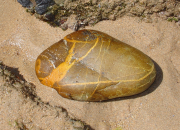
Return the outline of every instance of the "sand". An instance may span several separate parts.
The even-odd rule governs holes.
[[[78,119],[86,123],[96,130],[153,130],[176,130],[180,128],[180,57],[180,26],[172,22],[160,20],[156,23],[145,23],[136,17],[129,17],[125,16],[115,21],[103,21],[92,27],[85,27],[88,29],[95,29],[106,33],[142,51],[154,60],[156,64],[157,73],[157,77],[153,85],[146,91],[138,95],[126,98],[121,98],[104,102],[82,102],[70,100],[62,98],[54,89],[41,85],[35,74],[35,60],[40,53],[54,43],[58,41],[68,34],[72,32],[72,30],[63,31],[59,28],[55,28],[48,25],[48,24],[37,19],[26,12],[17,1],[9,1],[1,0],[0,11],[0,60],[6,65],[12,67],[17,68],[27,81],[34,84],[36,87],[36,92],[43,102],[53,106],[63,107],[67,112],[70,117]],[[19,91],[12,89],[11,92],[1,88],[0,91],[0,129],[18,129],[17,124],[17,120],[24,124],[27,129],[48,129],[57,130],[72,129],[67,126],[66,118],[63,115],[57,116],[53,114],[60,110],[54,107],[47,108],[45,105],[41,106],[20,95]],[[0,86],[4,87],[4,81],[1,77]],[[48,109],[48,114],[46,113],[45,109]]]

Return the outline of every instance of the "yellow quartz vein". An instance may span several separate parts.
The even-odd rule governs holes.
[[[134,79],[130,80],[122,80],[110,81],[112,80],[104,81],[93,82],[83,83],[78,83],[68,84],[62,85],[63,87],[66,86],[81,85],[91,84],[95,84],[108,83],[112,83],[125,82],[134,82],[143,80],[145,78],[151,74],[151,73],[154,69],[154,64],[151,69],[148,74],[147,74],[143,77],[139,79],[136,79],[132,80]]]
[[[69,53],[64,62],[60,64],[57,68],[53,69],[53,70],[50,75],[44,78],[40,78],[42,84],[47,85],[45,86],[53,87],[53,84],[56,82],[58,82],[62,80],[65,76],[68,71],[75,63],[80,61],[84,59],[92,50],[97,44],[99,40],[98,37],[95,43],[89,50],[85,55],[76,60],[76,59],[71,63],[70,63],[74,54],[73,52],[75,47],[76,42],[79,42],[75,40],[70,40],[73,44],[73,45],[69,51]],[[69,42],[69,41],[67,38],[66,40]]]
[[[98,79],[98,83],[96,87],[93,92],[89,98],[91,98],[94,94],[99,86],[99,83],[101,75],[101,70],[102,64],[104,57],[105,51],[107,52],[108,48],[109,50],[110,43],[111,41],[109,39],[109,43],[106,49],[106,50],[104,50],[102,55],[100,69],[100,73]],[[102,43],[100,48],[100,52],[101,52],[102,45],[103,43],[103,38],[101,41]],[[98,54],[100,55],[100,53]]]
[[[72,57],[74,54],[73,55],[73,51],[75,47],[75,43],[76,44],[74,41],[73,45],[69,51],[69,53],[64,62],[60,64],[57,68],[53,69],[53,70],[50,75],[46,77],[41,79],[42,80],[41,83],[48,86],[52,87],[53,85],[56,81],[60,81],[65,75],[67,72],[72,66],[75,62],[74,60],[71,64],[70,62],[72,58]]]

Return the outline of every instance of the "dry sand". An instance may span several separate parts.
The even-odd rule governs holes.
[[[160,20],[156,23],[147,23],[141,22],[138,18],[124,17],[115,21],[104,21],[99,23],[93,27],[86,27],[88,28],[98,30],[106,33],[124,42],[137,48],[152,58],[156,63],[157,72],[157,77],[154,84],[146,91],[141,94],[127,98],[120,98],[115,100],[104,102],[82,102],[65,99],[60,96],[56,91],[48,87],[41,85],[35,74],[35,61],[37,56],[44,50],[54,43],[58,41],[68,34],[72,32],[72,30],[63,31],[59,28],[50,27],[47,23],[40,21],[26,12],[17,1],[0,0],[1,3],[0,8],[0,59],[5,65],[17,68],[27,81],[33,83],[36,87],[36,92],[43,102],[49,103],[52,106],[57,106],[65,108],[71,117],[81,120],[88,124],[95,130],[112,130],[116,129],[131,130],[178,130],[180,127],[180,50],[180,27],[173,23]],[[19,120],[29,129],[47,129],[58,130],[71,129],[67,125],[66,119],[63,114],[57,117],[55,114],[58,110],[54,107],[50,108],[36,104],[23,97],[14,89],[9,92],[6,87],[0,90],[0,129],[18,129],[17,125]],[[0,82],[0,86],[3,87],[3,80],[1,77]]]

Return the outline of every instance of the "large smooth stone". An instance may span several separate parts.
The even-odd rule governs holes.
[[[140,51],[135,48],[120,41],[104,33],[98,31],[92,30],[79,30],[81,31],[74,32],[68,35],[63,39],[49,47],[38,56],[35,67],[37,76],[42,84],[52,88],[56,89],[58,93],[62,96],[66,98],[77,100],[86,101],[99,101],[111,99],[119,97],[131,96],[142,92],[148,88],[153,82],[156,76],[156,72],[154,64],[150,58],[146,55]]]

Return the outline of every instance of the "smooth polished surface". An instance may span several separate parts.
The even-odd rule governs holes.
[[[119,97],[131,96],[139,93],[147,89],[153,82],[156,76],[156,72],[154,64],[150,58],[140,51],[104,33],[98,31],[92,30],[82,30],[75,32],[68,35],[65,38],[54,44],[48,48],[38,56],[35,67],[37,76],[42,84],[53,88],[57,90],[60,95],[66,98],[77,100],[86,101],[99,101],[111,99]]]

